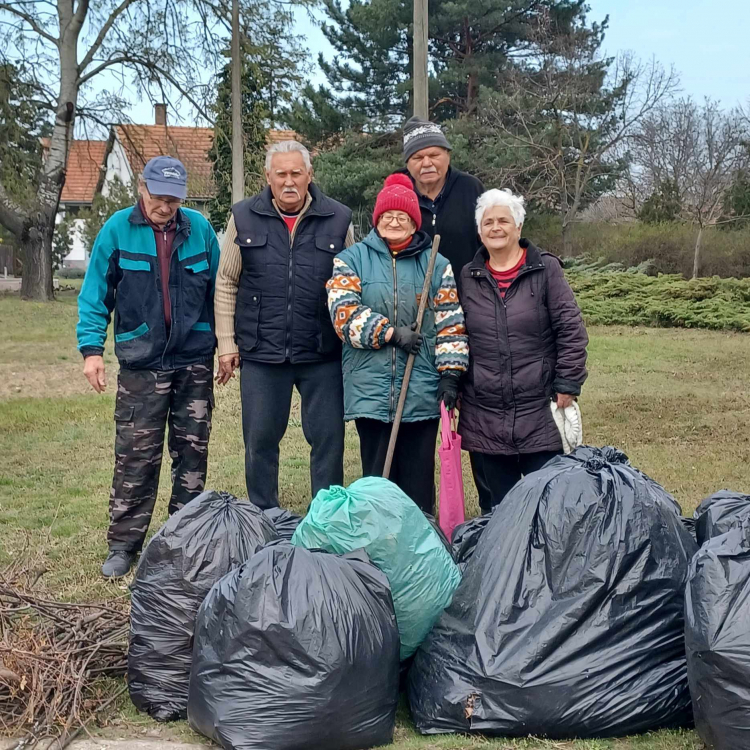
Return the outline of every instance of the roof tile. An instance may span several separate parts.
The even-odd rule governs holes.
[[[105,159],[107,148],[107,141],[83,140],[74,140],[71,144],[66,171],[66,177],[60,200],[64,203],[90,203],[94,197],[105,167]]]

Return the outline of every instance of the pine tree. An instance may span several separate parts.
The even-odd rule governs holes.
[[[433,119],[441,120],[475,114],[481,87],[499,88],[507,70],[515,67],[514,56],[534,54],[532,32],[541,17],[550,18],[563,35],[586,16],[585,0],[430,0],[430,102]],[[369,130],[393,128],[411,114],[410,96],[411,92],[412,0],[352,0],[344,11],[341,0],[323,0],[328,19],[322,30],[336,52],[335,60],[328,62],[320,56],[319,63],[328,80],[330,91],[336,92],[335,103],[342,112],[368,120]]]

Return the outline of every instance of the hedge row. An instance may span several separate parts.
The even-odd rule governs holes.
[[[652,259],[654,272],[669,274],[680,274],[688,279],[692,274],[694,249],[697,231],[693,226],[678,224],[647,225],[637,222],[618,224],[596,223],[579,223],[572,227],[572,251],[574,256],[583,255],[602,259],[607,263],[621,263],[626,267],[637,266]],[[703,231],[700,276],[740,277],[750,277],[750,229],[733,230],[711,228]],[[531,214],[524,227],[524,235],[539,246],[562,257],[563,251],[559,221],[548,217],[535,217]]]
[[[575,293],[587,323],[598,325],[638,325],[656,327],[677,327],[750,332],[750,279],[724,279],[716,277],[687,280],[678,275],[648,276],[644,274],[623,272],[583,273],[569,270],[566,274]]]

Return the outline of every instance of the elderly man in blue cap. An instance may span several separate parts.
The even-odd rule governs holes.
[[[114,311],[115,352],[120,364],[115,409],[115,471],[110,495],[109,554],[101,569],[104,577],[117,578],[127,574],[144,542],[155,503],[163,451],[165,426],[169,426],[168,446],[172,464],[172,492],[168,513],[176,512],[204,489],[213,403],[213,360],[216,341],[214,326],[214,288],[219,259],[218,239],[207,220],[199,212],[180,207],[187,194],[187,171],[176,158],[161,155],[147,162],[138,184],[140,199],[134,207],[121,210],[108,219],[96,238],[79,299],[78,347],[84,358],[84,374],[96,392],[101,393],[107,388],[103,355],[107,329]]]

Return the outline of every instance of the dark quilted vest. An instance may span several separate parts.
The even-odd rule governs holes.
[[[270,187],[258,195],[235,204],[232,209],[242,261],[235,317],[235,334],[241,357],[248,360],[271,363],[314,363],[339,358],[342,347],[332,325],[327,306],[325,285],[332,274],[334,256],[342,251],[352,214],[347,207],[327,197],[316,186],[310,185],[312,203],[298,223],[292,245],[286,224],[273,205]]]

